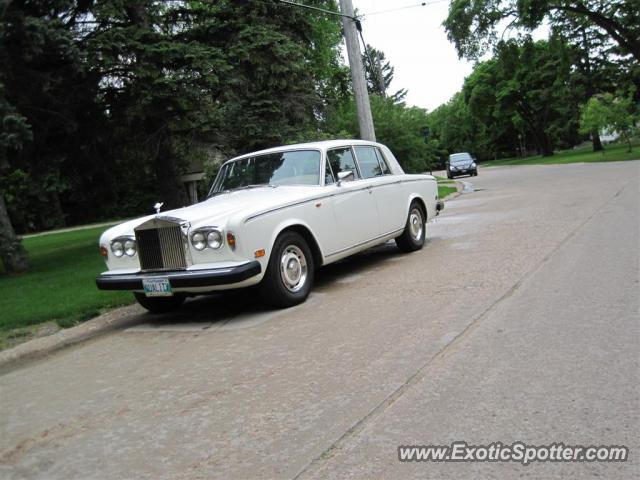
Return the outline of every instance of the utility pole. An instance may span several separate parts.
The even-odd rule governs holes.
[[[351,0],[340,0],[340,10],[342,14],[342,20],[352,80],[358,118],[361,139],[372,141],[376,140],[370,104],[359,45],[357,29],[353,6]]]

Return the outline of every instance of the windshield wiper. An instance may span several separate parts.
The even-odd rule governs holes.
[[[249,185],[244,186],[233,188],[235,189],[231,189],[232,191],[237,190],[243,190],[256,188],[270,186],[267,184],[251,184]]]

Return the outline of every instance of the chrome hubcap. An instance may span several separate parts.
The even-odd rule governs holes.
[[[300,248],[295,245],[289,245],[283,251],[280,262],[281,278],[286,289],[292,292],[298,292],[304,287],[307,277],[307,263],[304,254]]]
[[[423,224],[422,214],[419,209],[413,209],[410,214],[409,220],[410,230],[411,235],[414,240],[418,241],[422,238],[424,225]]]

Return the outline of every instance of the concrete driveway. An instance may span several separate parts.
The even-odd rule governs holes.
[[[148,479],[515,478],[639,478],[640,445],[640,263],[640,162],[489,168],[466,180],[475,188],[447,203],[444,214],[428,227],[429,242],[422,251],[402,256],[391,243],[320,271],[308,303],[285,311],[267,311],[250,291],[189,301],[181,313],[157,318],[139,311],[141,324],[67,349],[0,377],[0,476],[4,479]],[[405,444],[444,445],[461,439],[473,445],[520,440],[528,444],[627,445],[632,459],[625,463],[420,463],[399,463],[397,447]]]

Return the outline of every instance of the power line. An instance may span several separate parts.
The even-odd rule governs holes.
[[[352,16],[347,15],[337,12],[322,8],[309,5],[302,4],[288,0],[277,0],[281,3],[288,4],[286,5],[294,6],[311,10],[317,11],[328,14],[337,16],[349,18],[356,21],[356,18]]]
[[[394,12],[403,10],[416,8],[444,2],[450,0],[434,0],[427,2],[422,2],[417,4],[409,5],[392,9],[380,11],[373,12],[362,14],[363,17],[369,16],[386,13]]]
[[[379,64],[374,64],[370,51],[367,44],[364,39],[363,35],[362,26],[360,20],[355,20],[356,28],[359,34],[360,38],[362,42],[364,52],[368,59],[371,71],[369,72],[372,76],[376,78],[377,83],[383,97],[386,96],[385,93],[386,88],[384,83],[384,79],[381,68],[379,68]],[[375,60],[379,61],[379,57]]]

